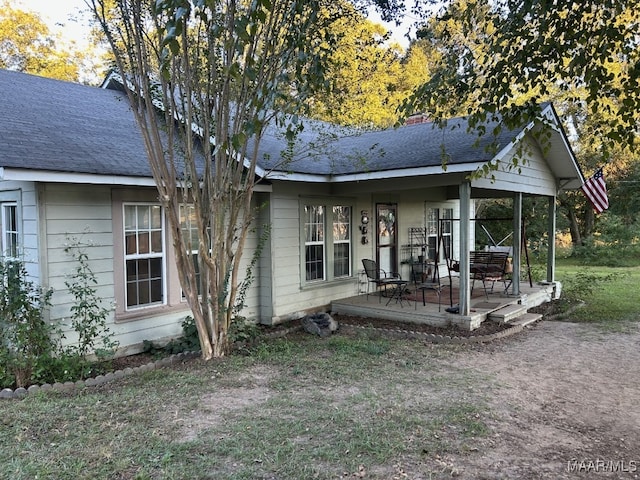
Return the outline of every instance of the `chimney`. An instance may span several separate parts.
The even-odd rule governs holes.
[[[405,120],[405,125],[413,125],[418,124],[427,123],[430,121],[428,116],[426,114],[422,113],[418,113],[410,116]]]

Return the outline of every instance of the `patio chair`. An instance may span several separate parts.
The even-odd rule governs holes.
[[[362,263],[367,277],[367,300],[368,298],[371,285],[375,285],[376,289],[384,288],[380,293],[379,302],[383,292],[386,293],[387,286],[395,287],[398,280],[402,280],[400,274],[396,273],[389,273],[378,267],[377,262],[370,259],[362,259]]]

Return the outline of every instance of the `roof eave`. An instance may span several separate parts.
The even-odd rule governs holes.
[[[141,187],[156,187],[153,177],[122,176],[120,175],[105,175],[85,173],[57,172],[42,170],[20,169],[14,168],[0,167],[0,180],[15,181],[56,183],[84,184],[122,186]],[[257,183],[254,188],[254,192],[272,192],[272,185]]]
[[[444,167],[442,165],[425,167],[421,167],[398,169],[333,175],[328,173],[327,175],[277,171],[271,172],[265,177],[270,180],[279,180],[299,182],[320,183],[341,183],[376,180],[395,179],[409,177],[436,175],[446,173],[469,173],[473,172],[484,165],[485,161],[480,162],[457,164],[449,164]]]

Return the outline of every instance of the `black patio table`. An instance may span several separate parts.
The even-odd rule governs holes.
[[[386,304],[388,306],[391,301],[395,299],[397,304],[399,302],[401,307],[403,306],[402,304],[403,300],[402,296],[406,288],[410,281],[398,279],[391,280],[385,281],[385,284],[389,285],[393,285],[392,291]]]

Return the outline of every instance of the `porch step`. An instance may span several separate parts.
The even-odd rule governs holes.
[[[508,323],[512,325],[526,326],[530,324],[534,323],[542,318],[543,314],[533,313],[526,313],[520,316],[513,320]]]
[[[495,322],[501,323],[511,323],[515,319],[519,318],[527,313],[527,307],[523,305],[519,304],[511,304],[492,312],[488,315],[488,319]]]

